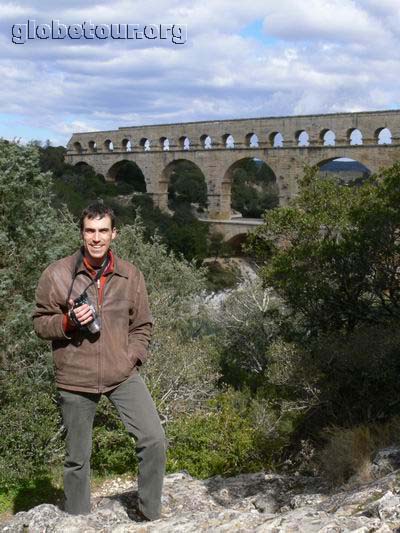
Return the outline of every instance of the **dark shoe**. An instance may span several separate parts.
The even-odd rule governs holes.
[[[151,519],[146,516],[138,507],[135,512],[136,516],[138,517],[138,521],[143,522],[147,521],[151,521]]]

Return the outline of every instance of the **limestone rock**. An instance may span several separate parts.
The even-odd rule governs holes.
[[[400,449],[395,447],[389,447],[378,451],[373,460],[372,465],[372,471],[373,475],[377,478],[381,477],[400,468]]]
[[[245,474],[230,478],[215,477],[208,480],[196,480],[184,472],[166,476],[163,497],[163,513],[161,519],[151,522],[142,522],[136,514],[137,502],[137,491],[134,481],[120,478],[108,481],[98,490],[94,492],[92,514],[84,516],[71,516],[54,506],[45,504],[15,515],[9,522],[0,525],[0,533],[124,533],[135,532],[146,533],[249,532],[343,533],[348,532],[367,533],[371,532],[388,533],[400,527],[400,471],[395,471],[382,478],[357,487],[347,487],[333,492],[322,479],[310,477],[259,473],[255,474]]]

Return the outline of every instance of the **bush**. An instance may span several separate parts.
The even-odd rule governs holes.
[[[102,475],[111,473],[120,474],[127,472],[136,473],[138,463],[135,451],[135,443],[132,437],[128,434],[115,409],[107,399],[102,397],[98,405],[94,422],[93,435],[93,442],[91,466],[96,473]]]
[[[183,416],[167,426],[167,435],[169,443],[167,470],[171,472],[186,470],[193,476],[201,478],[207,478],[216,475],[229,476],[241,473],[258,471],[270,465],[271,459],[270,443],[255,426],[249,401],[242,394],[229,391],[221,394],[210,402],[207,410]]]
[[[265,385],[269,360],[267,349],[279,333],[281,318],[277,307],[278,303],[269,289],[264,289],[259,281],[246,280],[241,286],[231,292],[222,305],[214,314],[214,327],[217,333],[215,339],[220,358],[221,381],[238,389],[248,387],[253,391]]]
[[[349,334],[327,335],[314,342],[309,342],[303,351],[303,364],[318,391],[318,401],[308,416],[302,431],[306,433],[314,432],[333,423],[340,426],[349,427],[361,424],[369,424],[385,420],[396,415],[400,415],[400,405],[398,401],[400,393],[400,383],[398,378],[400,370],[400,344],[399,323],[397,320],[385,325],[364,326]],[[296,378],[295,373],[292,379]]]
[[[29,391],[16,383],[12,383],[2,393],[3,397],[7,395],[7,401],[3,401],[0,411],[0,426],[1,430],[0,449],[0,490],[4,490],[23,483],[32,478],[48,473],[52,466],[61,461],[63,450],[60,428],[61,424],[60,417],[55,398],[54,390],[31,386]]]
[[[238,283],[240,279],[240,274],[239,269],[234,266],[226,266],[221,265],[219,261],[206,262],[207,271],[207,275],[208,289],[212,291],[219,291],[227,289],[231,289],[235,287]]]

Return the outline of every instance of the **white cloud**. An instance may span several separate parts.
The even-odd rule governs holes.
[[[13,3],[5,3],[0,6],[0,19],[4,20],[5,19],[14,19],[17,17],[24,17],[32,15],[35,11],[28,7],[24,7],[20,5]]]
[[[399,102],[397,75],[400,69],[398,26],[399,20],[398,0],[316,0],[302,3],[292,0],[255,0],[247,5],[230,0],[162,0],[145,2],[121,0],[115,2],[70,0],[58,2],[33,1],[0,6],[0,75],[2,79],[0,109],[1,113],[16,113],[27,127],[40,125],[54,132],[54,138],[66,142],[72,131],[116,128],[123,125],[225,118],[388,108]],[[22,22],[22,16],[34,16],[43,23],[57,18],[62,23],[76,23],[91,19],[95,23],[187,23],[189,41],[184,45],[174,45],[152,41],[45,41],[33,40],[21,45],[11,44],[11,23]],[[279,41],[268,41],[258,34],[241,33],[257,21],[263,24],[265,38],[274,37]]]
[[[267,33],[288,40],[305,40],[309,41],[318,40],[336,42],[368,42],[372,39],[386,39],[387,34],[381,20],[373,17],[365,10],[361,6],[357,6],[352,0],[310,0],[306,3],[289,0],[282,0],[278,3],[268,3],[264,21],[264,28]]]

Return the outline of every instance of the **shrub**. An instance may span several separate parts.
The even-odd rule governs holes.
[[[30,479],[48,473],[53,464],[61,461],[63,447],[60,428],[61,424],[55,398],[54,389],[31,386],[30,390],[16,383],[11,383],[2,394],[7,396],[9,401],[3,402],[0,411],[0,426],[1,430],[0,449],[0,489],[4,490],[25,482]]]
[[[127,432],[123,424],[120,420],[115,409],[106,398],[102,397],[97,408],[94,424],[93,433],[93,442],[91,466],[95,472],[102,475],[111,473],[120,474],[127,472],[136,473],[138,464],[135,451],[135,443],[133,439]]]
[[[201,478],[206,478],[216,475],[235,475],[241,473],[258,471],[270,465],[271,459],[271,450],[270,443],[255,426],[250,403],[241,393],[227,391],[210,401],[207,409],[188,415],[184,415],[167,426],[167,435],[169,442],[167,469],[171,472],[184,469],[194,476]]]
[[[231,289],[235,287],[238,283],[240,278],[240,274],[239,269],[234,266],[236,265],[231,266],[231,265],[224,266],[218,261],[212,261],[206,263],[207,269],[207,278],[208,286],[209,290],[214,291],[219,291],[227,289]]]
[[[303,429],[307,433],[334,423],[339,426],[346,427],[383,421],[400,413],[398,398],[400,393],[399,374],[400,370],[399,347],[400,337],[398,320],[386,324],[360,327],[350,334],[327,335],[307,344],[303,350],[304,358],[304,365],[314,377],[318,394],[318,400]]]

